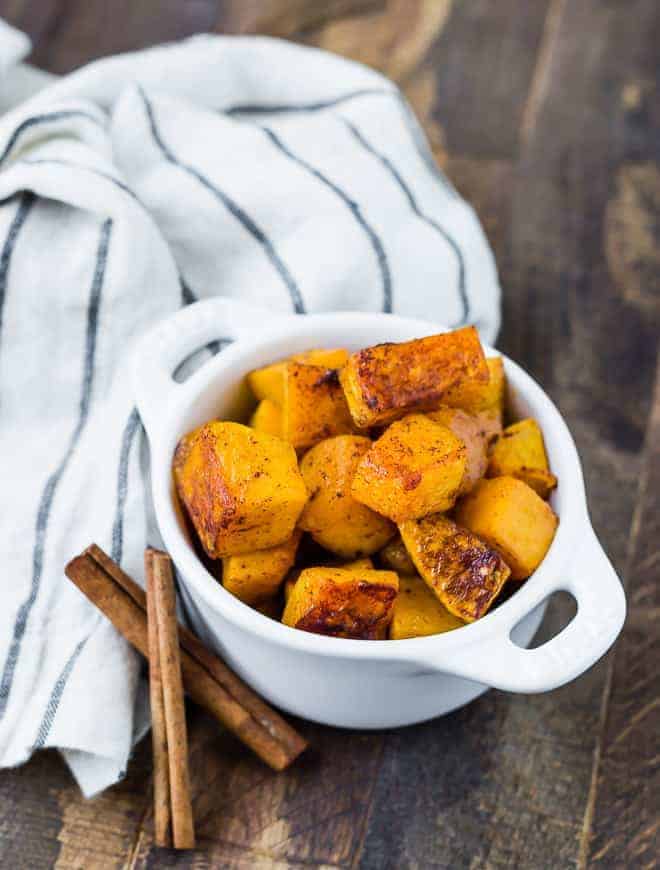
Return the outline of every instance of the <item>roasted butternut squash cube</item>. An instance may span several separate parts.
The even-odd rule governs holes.
[[[521,480],[508,476],[481,480],[472,492],[463,498],[456,509],[456,520],[500,552],[510,567],[512,580],[522,580],[530,576],[543,560],[553,540],[559,520],[548,504],[537,493]]]
[[[320,567],[306,569],[302,571],[291,592],[281,620],[287,625],[314,633],[346,638],[365,639],[382,639],[386,636],[398,587],[398,576],[393,572],[368,569],[354,569]]]
[[[284,400],[284,387],[286,362],[291,361],[320,366],[327,369],[337,369],[344,365],[348,357],[348,351],[344,349],[313,349],[295,354],[288,358],[250,372],[247,377],[248,383],[256,398],[260,400],[267,399],[272,401],[281,406]]]
[[[444,633],[463,626],[464,622],[445,608],[436,595],[432,592],[423,579],[416,575],[399,576],[399,591],[395,600],[392,619],[389,628],[389,638],[393,640]]]
[[[271,435],[278,437],[282,437],[282,415],[280,407],[275,402],[270,399],[262,399],[255,410],[250,419],[249,425],[253,428]]]
[[[286,362],[282,361],[251,371],[247,376],[248,383],[255,397],[259,400],[263,400],[268,399],[281,407],[284,397],[284,377]]]
[[[357,427],[362,428],[385,424],[412,412],[437,409],[443,402],[443,396],[450,388],[466,382],[488,384],[489,374],[478,334],[473,326],[451,332],[401,343],[388,343],[366,348],[351,355],[339,374],[352,417]]]
[[[286,364],[284,383],[283,422],[283,437],[298,449],[310,447],[324,439],[338,435],[352,432],[354,428],[338,377],[337,370],[302,363],[290,362]]]
[[[466,447],[446,426],[434,422],[424,415],[410,415],[401,420],[394,422],[363,456],[356,468],[352,488],[353,497],[382,515],[398,522],[450,509],[456,500],[466,471]]]
[[[541,430],[536,421],[532,419],[526,419],[507,426],[492,448],[489,461],[487,477],[496,477],[509,475],[520,479],[533,489],[543,498],[547,498],[552,490],[557,486],[557,479],[549,470],[548,461]]]
[[[458,408],[472,414],[484,411],[498,412],[500,420],[504,410],[505,378],[503,362],[501,357],[490,357],[485,360],[488,371],[488,378],[480,381],[473,379],[461,381],[447,390],[442,401],[448,406]]]
[[[211,421],[180,439],[173,458],[173,473],[179,498],[190,518],[205,552],[213,559],[261,550],[281,544],[290,538],[307,498],[306,489],[298,468],[295,451],[290,445],[280,439],[238,423]]]
[[[284,586],[284,597],[285,603],[289,598],[292,590],[303,568],[296,568],[290,572],[285,581]],[[340,565],[332,567],[340,567],[346,569],[373,569],[373,563],[371,559],[366,557],[361,559],[356,560]]]
[[[254,605],[275,595],[294,562],[301,535],[300,531],[296,529],[290,538],[282,544],[262,550],[230,556],[223,559],[222,584],[230,592],[247,604]]]
[[[395,571],[400,575],[413,575],[417,572],[415,566],[411,559],[400,535],[398,533],[379,553],[381,563],[387,568]]]
[[[481,424],[476,418],[460,409],[444,407],[434,412],[429,412],[428,417],[435,422],[443,424],[452,431],[454,435],[462,441],[466,449],[466,467],[459,494],[464,494],[470,491],[479,479],[483,477],[486,472],[488,461],[487,449],[488,443]]]
[[[340,369],[346,362],[349,355],[347,349],[314,349],[294,354],[289,359],[292,361],[311,365],[315,365],[330,369]]]
[[[419,573],[447,610],[467,622],[474,621],[486,614],[511,572],[499,553],[486,543],[442,514],[435,514],[400,524],[399,528],[404,542]]]
[[[344,435],[322,441],[307,452],[300,463],[300,470],[309,494],[309,499],[299,519],[299,527],[310,533],[316,542],[329,551],[344,558],[351,559],[376,552],[396,533],[396,527],[392,523],[352,497],[351,490],[354,473],[359,461],[371,447],[371,441],[363,436]]]

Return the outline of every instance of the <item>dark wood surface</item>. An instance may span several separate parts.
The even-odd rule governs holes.
[[[460,712],[421,726],[384,733],[352,733],[299,723],[316,749],[285,775],[272,774],[197,710],[190,710],[191,769],[200,850],[187,857],[152,848],[149,744],[138,746],[126,780],[94,801],[84,802],[56,753],[42,753],[21,769],[0,772],[0,866],[34,868],[190,867],[281,868],[304,866],[380,868],[651,868],[660,864],[660,383],[658,340],[660,333],[660,9],[657,0],[471,0],[309,1],[301,0],[197,0],[135,3],[125,0],[0,0],[0,14],[34,36],[33,62],[62,74],[93,58],[203,31],[274,33],[327,48],[370,63],[399,81],[427,130],[436,157],[479,212],[497,257],[504,294],[504,323],[499,346],[538,377],[568,419],[582,455],[594,525],[627,585],[630,613],[622,638],[604,661],[570,685],[549,694],[527,697],[491,692]],[[549,635],[566,617],[566,602],[553,602],[543,630]]]

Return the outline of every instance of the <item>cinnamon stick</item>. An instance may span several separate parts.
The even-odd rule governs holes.
[[[175,849],[193,849],[195,842],[188,765],[188,746],[178,633],[175,592],[170,560],[167,554],[154,550],[149,560],[149,587],[153,595],[163,697],[169,766],[169,784],[172,824],[172,838]],[[146,603],[149,609],[149,590]]]
[[[179,640],[181,647],[181,665],[184,688],[195,702],[204,707],[275,770],[285,769],[307,746],[306,741],[244,683],[221,661],[202,645],[200,640],[179,625]],[[91,545],[84,553],[71,560],[65,570],[66,574],[105,615],[134,647],[147,658],[148,652],[146,613],[146,601],[144,591],[112,560],[97,545]]]
[[[157,619],[153,588],[153,580],[152,549],[146,549],[145,554],[146,601],[147,606],[150,702],[152,725],[152,735],[154,794],[154,838],[156,846],[168,847],[172,844],[171,831],[170,779],[164,703],[161,670]]]

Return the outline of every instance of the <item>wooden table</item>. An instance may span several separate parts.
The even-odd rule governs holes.
[[[286,36],[352,56],[381,69],[400,83],[428,132],[436,157],[480,214],[497,256],[504,294],[504,323],[499,346],[538,377],[567,417],[583,458],[594,524],[627,584],[630,617],[614,652],[573,684],[547,695],[522,697],[492,691],[465,709],[425,725],[384,733],[353,733],[299,723],[316,750],[286,775],[273,775],[198,711],[191,711],[192,774],[200,851],[183,857],[152,849],[149,745],[138,747],[127,780],[94,801],[84,802],[56,753],[40,754],[20,770],[0,772],[0,866],[16,868],[164,867],[281,868],[304,866],[383,868],[481,868],[653,867],[660,861],[660,390],[657,365],[660,316],[660,7],[657,0],[456,0],[318,0],[199,0],[133,3],[128,0],[0,0],[0,13],[34,37],[33,62],[62,74],[95,57],[205,31],[260,32]],[[553,600],[544,630],[548,636],[567,616],[566,602]]]

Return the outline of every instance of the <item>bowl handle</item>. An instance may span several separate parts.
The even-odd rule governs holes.
[[[278,315],[264,309],[248,306],[234,300],[221,297],[216,297],[197,302],[179,310],[159,322],[138,340],[132,355],[131,368],[133,391],[138,409],[149,435],[156,431],[156,424],[168,410],[176,394],[184,385],[173,380],[173,373],[181,362],[205,345],[216,340],[234,341],[242,338],[253,337],[275,321],[292,315]]]
[[[573,595],[577,603],[577,611],[573,619],[561,632],[541,646],[534,649],[525,649],[512,642],[511,633],[521,619],[519,615],[495,632],[492,638],[484,641],[477,656],[469,658],[469,644],[455,659],[465,656],[465,661],[440,661],[437,657],[433,664],[437,669],[499,689],[523,693],[534,693],[554,689],[574,679],[594,664],[613,644],[624,623],[626,611],[625,597],[621,583],[587,519],[585,531],[566,578],[559,580],[550,591],[544,590],[533,606],[537,606],[554,591],[565,590]]]

